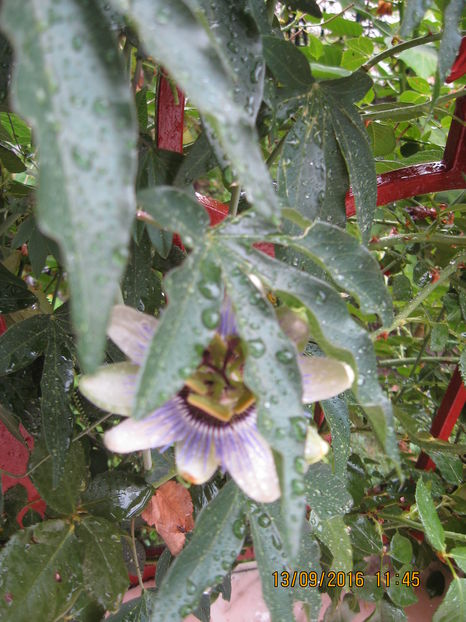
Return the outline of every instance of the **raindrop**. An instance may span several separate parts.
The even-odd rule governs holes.
[[[317,200],[320,205],[324,202],[325,197],[325,193],[324,190],[321,190],[318,194]]]
[[[302,441],[306,440],[307,430],[307,424],[306,420],[302,417],[295,417],[291,419],[292,427],[297,440]]]
[[[276,353],[276,358],[282,363],[287,364],[291,362],[295,357],[294,353],[290,350],[288,349],[284,349],[279,351]]]
[[[297,458],[296,456],[294,463],[295,471],[300,474],[304,474],[306,473],[308,468],[308,464],[304,457],[298,456]]]
[[[198,288],[201,294],[206,298],[211,300],[215,300],[219,298],[220,292],[220,288],[216,282],[214,281],[201,280],[198,285]]]
[[[262,70],[262,66],[261,62],[258,61],[253,69],[250,74],[250,78],[253,83],[257,83],[259,80]]]
[[[305,483],[303,480],[292,480],[291,485],[292,490],[295,495],[300,495],[304,494],[306,488]]]
[[[92,158],[88,155],[84,154],[77,146],[74,146],[71,152],[72,158],[76,165],[82,170],[87,171],[91,170],[92,166]]]
[[[182,618],[183,618],[187,616],[191,613],[192,609],[189,605],[185,605],[179,609],[179,613]]]
[[[275,549],[280,550],[282,549],[282,543],[280,539],[274,534],[273,534],[271,538],[272,545],[273,545]]]
[[[264,528],[269,526],[271,523],[271,518],[266,514],[261,514],[258,519],[258,522],[259,526],[264,527]]]
[[[242,539],[245,533],[246,529],[245,523],[242,520],[238,519],[234,521],[232,529],[234,534],[237,538]]]
[[[83,38],[79,35],[75,35],[72,39],[72,46],[75,51],[79,51],[82,49],[83,45]]]
[[[275,436],[277,439],[281,439],[285,438],[286,434],[285,429],[283,428],[277,428],[275,431]]]
[[[220,313],[215,309],[205,309],[201,315],[202,322],[207,329],[213,329],[217,327],[220,319]]]
[[[35,93],[37,101],[40,103],[44,102],[46,99],[46,93],[44,89],[42,88],[38,88]]]
[[[189,595],[192,595],[196,593],[197,587],[195,583],[193,581],[189,580],[188,580],[186,584],[186,590]]]
[[[108,101],[108,100],[101,98],[97,98],[94,102],[92,107],[94,112],[99,116],[102,116],[106,115],[109,109],[110,105]]]
[[[257,358],[262,357],[265,352],[265,345],[262,339],[247,340],[248,348],[248,352],[252,357]]]

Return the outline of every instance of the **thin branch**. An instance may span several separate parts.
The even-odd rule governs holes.
[[[440,40],[444,33],[437,33],[435,34],[430,34],[426,36],[420,37],[398,44],[376,55],[367,61],[361,68],[367,71],[368,70],[375,65],[386,58],[393,56],[405,50],[434,41]]]
[[[131,546],[133,558],[135,564],[138,581],[142,591],[144,591],[144,586],[142,577],[139,566],[137,555],[136,545],[135,538],[135,533],[134,526],[135,520],[134,517],[131,521]]]

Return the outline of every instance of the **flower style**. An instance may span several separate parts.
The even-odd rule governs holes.
[[[200,365],[178,394],[142,420],[131,419],[139,368],[143,363],[149,344],[157,329],[158,320],[124,305],[115,306],[107,333],[131,361],[101,367],[95,374],[82,376],[79,389],[88,399],[101,408],[129,418],[104,433],[104,443],[110,451],[125,453],[152,448],[165,449],[175,442],[175,455],[178,472],[191,483],[202,484],[210,478],[219,466],[230,474],[240,488],[250,497],[259,502],[272,502],[281,495],[272,451],[258,430],[255,398],[243,382],[244,353],[236,329],[234,315],[229,303],[225,301],[216,335],[204,354]],[[310,403],[329,398],[349,388],[354,380],[354,373],[348,365],[332,359],[298,356],[303,384],[303,403]],[[326,453],[327,445],[312,428],[305,445],[309,463],[317,461]]]

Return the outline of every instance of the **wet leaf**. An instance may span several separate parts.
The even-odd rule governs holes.
[[[454,559],[455,563],[460,567],[463,572],[466,572],[466,547],[456,547],[452,549],[449,553]]]
[[[270,304],[254,286],[235,255],[225,247],[219,247],[217,251],[228,293],[232,302],[240,336],[244,339],[247,349],[247,357],[244,374],[245,383],[256,395],[258,407],[258,427],[264,437],[281,456],[280,477],[282,492],[282,510],[286,531],[283,535],[291,560],[295,560],[298,551],[304,508],[304,493],[303,470],[300,466],[303,457],[306,428],[302,403],[301,377],[296,359],[297,353],[294,344],[285,336],[280,327]]]
[[[159,534],[164,540],[172,555],[176,556],[182,551],[186,538],[185,533],[190,532],[194,528],[193,511],[193,504],[188,490],[180,484],[174,481],[170,481],[159,487],[142,513],[142,517],[149,525],[154,526]]]
[[[35,295],[29,291],[24,281],[14,275],[0,263],[0,313],[9,313],[32,306],[33,304],[37,303],[37,299]]]
[[[422,478],[420,477],[416,486],[416,502],[419,515],[425,530],[426,535],[433,548],[439,551],[445,551],[445,537],[444,530],[437,513],[430,491],[427,487]]]
[[[392,538],[390,544],[390,555],[395,559],[400,562],[404,564],[410,564],[412,560],[413,551],[411,541],[407,538],[403,536],[396,532]]]
[[[251,201],[259,212],[270,218],[277,212],[278,208],[268,172],[258,145],[254,127],[258,104],[260,100],[264,75],[260,38],[241,1],[229,6],[229,12],[235,20],[236,37],[229,38],[226,50],[224,44],[224,29],[229,27],[215,21],[216,11],[222,11],[222,6],[216,2],[213,8],[208,3],[200,5],[180,0],[174,0],[168,4],[162,0],[136,0],[130,3],[120,0],[114,0],[114,4],[126,11],[138,28],[141,39],[149,53],[167,69],[197,107],[218,137]],[[245,79],[239,63],[240,55],[255,59],[253,75]],[[215,34],[214,24],[220,28],[219,34]],[[174,39],[178,44],[173,46]]]
[[[0,375],[3,375],[15,372],[29,365],[39,356],[43,353],[46,347],[49,330],[49,316],[43,315],[35,315],[17,324],[11,326],[0,338]]]
[[[406,576],[411,576],[410,574],[413,570],[412,565],[404,565],[396,571],[399,576],[399,580],[396,580],[396,574],[394,580],[390,581],[390,585],[387,592],[391,600],[400,607],[407,607],[417,602],[418,600],[411,585],[405,585],[402,579]]]
[[[112,469],[96,475],[83,495],[83,506],[91,513],[115,521],[132,518],[140,514],[151,497],[152,489],[143,479],[134,474]]]
[[[4,147],[0,145],[0,160],[6,169],[12,173],[20,173],[26,170],[26,167],[20,158],[11,150]]]
[[[211,339],[220,321],[220,306],[222,298],[222,285],[220,279],[220,272],[210,253],[207,244],[197,248],[187,257],[182,266],[169,273],[164,282],[164,286],[169,302],[163,313],[157,330],[151,343],[143,366],[140,371],[138,392],[134,414],[135,418],[142,418],[155,409],[162,405],[184,385],[184,381],[197,367],[205,347]]]
[[[323,520],[347,513],[350,509],[352,505],[352,499],[350,494],[346,490],[344,481],[334,474],[328,464],[318,463],[310,466],[305,478],[306,486],[306,499],[312,510],[321,520]]]
[[[281,586],[282,578],[286,581],[289,567],[285,548],[281,538],[281,534],[270,513],[270,506],[257,506],[248,513],[255,555],[262,584],[262,593],[271,617],[272,622],[279,622],[293,619],[291,583],[291,578],[288,586]]]
[[[50,327],[45,355],[43,371],[41,381],[41,399],[42,433],[47,449],[51,455],[53,470],[53,486],[57,487],[59,482],[63,477],[67,452],[70,446],[73,426],[73,417],[70,406],[69,397],[74,382],[73,362],[63,334],[53,316],[50,321]]]
[[[196,526],[189,544],[172,563],[156,593],[150,597],[151,604],[160,619],[176,619],[185,617],[195,608],[202,594],[207,588],[218,584],[230,569],[242,547],[245,531],[243,519],[244,503],[242,494],[231,480],[222,489],[209,505],[202,510],[196,521]]]
[[[27,622],[31,620],[43,620],[58,619],[65,615],[82,589],[81,551],[75,535],[73,526],[61,520],[52,520],[21,531],[11,538],[0,554],[0,615],[3,619],[18,622]]]
[[[103,607],[111,610],[117,607],[128,587],[129,580],[126,568],[124,564],[119,532],[114,525],[102,518],[89,516],[79,523],[76,534],[84,551],[84,558],[82,564],[83,577],[87,590],[94,599]]]
[[[29,468],[35,468],[31,476],[33,482],[42,497],[51,508],[61,514],[70,514],[76,509],[80,495],[85,488],[88,480],[88,467],[83,447],[80,442],[72,443],[68,452],[66,453],[62,477],[56,482],[53,476],[53,464],[43,441],[35,444],[34,450],[30,459]]]
[[[333,461],[335,474],[343,478],[346,476],[347,463],[350,452],[350,421],[348,408],[344,397],[336,396],[337,397],[322,401],[321,404],[326,420],[330,428],[332,439],[331,445],[333,453]]]
[[[151,216],[163,229],[167,229],[180,235],[184,244],[190,248],[202,242],[207,227],[209,223],[209,218],[204,208],[186,192],[180,189],[168,186],[157,186],[137,192],[137,204]]]
[[[158,275],[152,268],[151,246],[148,234],[145,230],[138,244],[133,239],[130,246],[130,257],[122,282],[122,291],[125,304],[152,315],[157,310],[162,306],[162,296],[161,281]]]
[[[276,79],[282,86],[300,91],[305,92],[309,89],[314,80],[311,75],[309,63],[305,55],[294,45],[289,41],[272,36],[262,36],[264,56],[268,67]]]
[[[350,536],[348,530],[341,516],[337,516],[321,521],[317,521],[314,526],[315,516],[311,515],[310,522],[318,539],[327,547],[332,555],[331,569],[337,572],[342,572],[346,573],[351,572],[353,565],[353,559]]]
[[[445,598],[433,616],[433,622],[462,622],[466,616],[466,578],[457,578],[452,581]]]
[[[43,231],[61,244],[65,256],[72,296],[72,306],[81,361],[88,372],[95,370],[103,354],[106,322],[118,288],[118,280],[125,263],[129,229],[134,213],[133,185],[136,161],[134,148],[136,136],[135,114],[115,41],[98,6],[68,2],[57,4],[52,0],[26,0],[19,3],[6,3],[2,13],[2,25],[12,40],[17,54],[17,65],[13,83],[13,94],[18,110],[33,123],[40,149],[40,184],[38,192],[38,220]]]

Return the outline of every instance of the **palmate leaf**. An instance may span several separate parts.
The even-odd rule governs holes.
[[[304,511],[304,498],[303,459],[306,424],[301,398],[302,394],[301,377],[297,363],[297,353],[293,343],[285,336],[278,324],[272,307],[251,282],[236,255],[224,246],[218,246],[217,251],[227,292],[232,302],[240,336],[244,339],[247,350],[244,378],[247,385],[256,395],[258,407],[258,427],[271,446],[280,453],[280,477],[282,493],[282,506],[285,529],[283,536],[291,560],[295,560],[298,552]]]
[[[83,589],[81,564],[82,560],[81,550],[74,532],[74,526],[62,520],[51,520],[18,532],[3,549],[0,558],[0,617],[4,620],[10,620],[16,622],[27,622],[31,620],[59,620],[68,611]]]
[[[302,253],[309,255],[319,266],[329,273],[333,280],[347,291],[356,296],[363,312],[379,314],[385,326],[389,326],[393,320],[393,310],[390,296],[383,279],[383,275],[376,260],[364,246],[360,245],[355,238],[336,226],[327,223],[315,222],[306,232],[304,236],[292,238],[288,237],[272,237],[271,239],[286,246],[291,245]]]
[[[173,0],[169,3],[164,0],[113,0],[113,4],[125,12],[136,26],[144,46],[151,55],[164,65],[202,114],[219,139],[251,201],[259,212],[270,218],[274,218],[278,208],[268,172],[263,160],[255,129],[255,118],[263,89],[264,64],[261,58],[261,47],[259,34],[243,0],[228,5],[228,10],[224,12],[221,2],[210,8],[210,3]],[[241,65],[241,57],[247,58],[246,64],[253,67],[247,76]],[[231,21],[235,21],[234,34],[229,36]]]
[[[51,0],[22,0],[3,4],[2,23],[16,50],[17,64],[13,87],[14,100],[20,113],[32,121],[40,148],[40,178],[37,215],[42,230],[61,244],[66,260],[72,296],[72,305],[81,361],[87,371],[95,370],[102,356],[105,340],[105,328],[111,306],[118,288],[118,278],[124,266],[130,225],[134,211],[133,183],[136,159],[135,149],[136,127],[130,91],[126,82],[115,41],[98,6],[90,3],[63,2],[58,4]]]
[[[286,551],[278,525],[274,522],[274,513],[279,516],[279,503],[269,505],[252,505],[253,509],[248,514],[255,555],[262,584],[262,593],[271,617],[272,622],[281,622],[285,620],[294,620],[292,604],[293,603],[291,587],[281,587],[282,572],[289,572],[290,566],[287,558]],[[279,573],[274,578],[274,573]]]
[[[50,316],[43,314],[34,315],[19,323],[12,325],[0,338],[0,376],[17,371],[29,365],[39,356],[43,353],[46,347],[50,326]]]
[[[85,518],[79,525],[76,534],[84,550],[84,557],[82,565],[83,576],[86,587],[92,597],[105,608],[114,609],[120,602],[128,586],[128,574],[123,559],[122,547],[120,541],[120,535],[114,525],[104,519],[90,516]]]
[[[212,501],[199,513],[193,535],[189,543],[171,565],[156,593],[149,596],[151,608],[150,621],[182,619],[195,609],[201,596],[206,589],[219,583],[229,571],[242,547],[246,527],[244,521],[244,497],[234,483],[231,481],[226,484]]]
[[[337,292],[326,282],[284,264],[242,244],[243,240],[236,239],[232,236],[224,240],[242,259],[246,269],[257,275],[271,290],[292,294],[308,309],[312,336],[326,354],[337,357],[351,365],[357,375],[357,380],[353,385],[353,389],[370,420],[377,438],[390,457],[397,462],[398,453],[393,424],[393,416],[390,402],[382,392],[377,379],[377,364],[372,344],[367,333],[355,323],[349,314],[345,304]]]
[[[41,394],[42,433],[47,448],[51,455],[53,467],[53,486],[57,486],[63,475],[67,451],[70,445],[73,425],[73,418],[69,402],[69,394],[73,386],[74,375],[73,370],[73,361],[67,346],[64,342],[64,337],[56,321],[52,320],[50,324],[44,362],[44,366],[41,381]]]
[[[209,245],[207,243],[195,249],[186,259],[183,265],[169,273],[165,280],[165,288],[169,301],[168,307],[163,314],[155,335],[150,345],[144,364],[141,368],[134,417],[142,418],[163,404],[178,391],[182,388],[185,379],[195,370],[201,359],[204,348],[212,338],[219,322],[223,288],[220,278],[220,269],[212,258]]]
[[[29,307],[37,302],[36,296],[28,290],[25,282],[13,274],[0,263],[0,313],[6,314]]]

